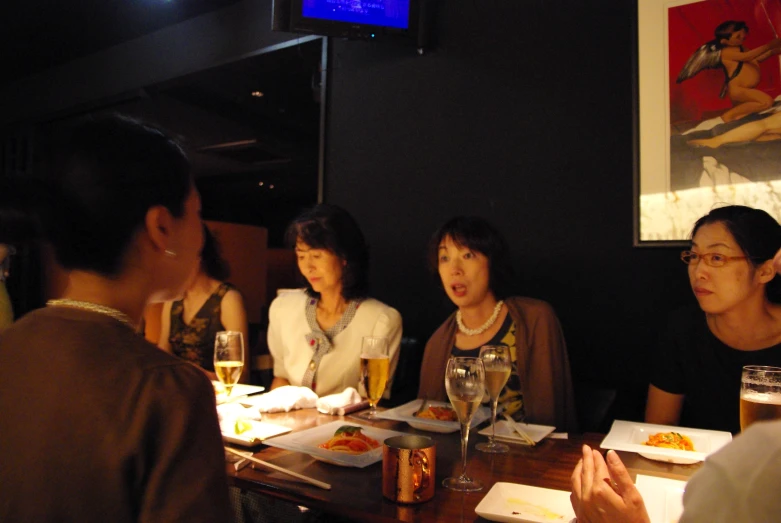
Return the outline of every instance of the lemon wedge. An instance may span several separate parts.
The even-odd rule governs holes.
[[[241,434],[246,432],[252,428],[252,424],[245,420],[237,420],[235,423],[234,430],[237,435]]]

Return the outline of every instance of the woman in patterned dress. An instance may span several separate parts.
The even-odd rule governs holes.
[[[213,359],[215,335],[218,331],[228,330],[242,332],[244,339],[244,365],[240,379],[240,383],[249,383],[250,365],[248,353],[248,326],[246,314],[241,294],[235,287],[226,281],[229,276],[229,268],[220,254],[217,240],[204,224],[204,246],[202,251],[200,264],[192,274],[184,295],[181,299],[165,303],[162,311],[159,347],[200,367],[213,380],[217,380],[214,370]]]

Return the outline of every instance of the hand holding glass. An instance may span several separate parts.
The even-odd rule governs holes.
[[[377,416],[376,406],[384,393],[389,376],[390,361],[389,356],[388,339],[384,337],[367,336],[362,339],[360,376],[370,404],[370,412],[358,416],[364,419],[375,420]]]
[[[485,372],[483,363],[480,358],[472,358],[452,357],[448,362],[445,377],[445,384],[448,396],[459,419],[461,430],[462,471],[461,476],[446,478],[443,482],[443,486],[452,490],[469,492],[482,490],[483,486],[482,482],[470,478],[466,475],[467,445],[471,421],[481,402],[484,393],[485,383]]]
[[[480,358],[483,362],[485,370],[485,388],[491,400],[492,426],[492,432],[488,443],[481,443],[476,446],[478,450],[489,453],[505,453],[509,451],[509,446],[495,441],[495,429],[498,401],[499,396],[508,380],[512,370],[512,363],[509,348],[505,345],[499,345],[493,346],[487,345],[480,348]]]
[[[238,381],[242,373],[244,362],[244,343],[242,333],[237,331],[221,331],[216,334],[215,340],[214,357],[214,366],[216,375],[219,380],[225,387],[228,397],[233,387]]]
[[[742,372],[740,402],[740,421],[741,431],[747,430],[748,426],[757,421],[781,419],[781,368],[764,366],[744,366]]]

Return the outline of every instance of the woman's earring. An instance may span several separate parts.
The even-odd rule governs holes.
[[[167,248],[164,252],[164,253],[167,257],[174,258],[178,255],[177,254],[175,251],[168,249]]]

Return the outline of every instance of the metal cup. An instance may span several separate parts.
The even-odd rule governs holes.
[[[435,480],[436,444],[431,438],[417,435],[406,435],[388,438],[384,441],[383,450],[383,495],[390,500],[399,503],[412,504],[427,501],[434,496]]]

